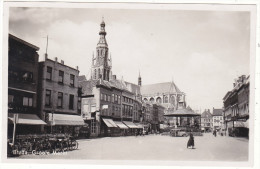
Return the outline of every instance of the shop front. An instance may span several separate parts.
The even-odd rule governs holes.
[[[40,133],[40,129],[42,125],[46,125],[46,123],[42,120],[35,114],[31,114],[15,113],[8,113],[8,138],[11,138],[13,135],[14,127],[16,131],[15,132],[17,135],[22,134],[22,135],[27,134],[38,134]]]
[[[238,137],[249,137],[249,118],[248,120],[244,120],[236,121],[234,123],[234,131],[235,131],[234,135]]]
[[[116,136],[120,136],[120,128],[118,128],[116,124],[112,119],[108,118],[102,118],[103,123],[101,123],[101,136],[109,136],[107,137]]]
[[[78,137],[79,135],[80,129],[81,127],[86,125],[84,122],[83,118],[80,116],[76,115],[60,114],[50,113],[49,112],[47,121],[49,125],[47,126],[46,130],[47,133],[51,133],[55,134],[59,133],[73,135],[71,136]]]
[[[127,130],[128,132],[129,127],[128,127],[123,123],[120,121],[114,121],[116,125],[120,128],[120,136],[126,136],[127,134]]]
[[[124,124],[129,127],[127,134],[128,135],[135,135],[138,131],[139,127],[134,124],[133,122],[129,121],[123,121]]]

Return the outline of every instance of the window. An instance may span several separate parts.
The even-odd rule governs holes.
[[[93,133],[94,135],[95,131],[96,125],[95,119],[92,119],[91,122],[91,133]]]
[[[52,68],[48,66],[47,65],[47,70],[46,79],[48,80],[52,80]]]
[[[112,101],[111,100],[111,96],[109,94],[108,96],[108,102]]]
[[[22,72],[21,76],[22,80],[22,81],[27,82],[32,82],[33,80],[33,73],[31,72]]]
[[[107,101],[107,96],[108,95],[104,94],[104,100]]]
[[[111,100],[114,104],[114,94],[112,94],[112,98],[111,99],[113,100]]]
[[[8,95],[8,105],[13,103],[14,101],[14,96],[12,95]]]
[[[101,93],[101,100],[104,100],[104,94]]]
[[[64,80],[64,72],[63,71],[59,71],[59,76],[58,83],[59,83],[63,84]]]
[[[74,95],[70,95],[69,100],[69,109],[71,109],[72,110],[74,106]]]
[[[63,100],[63,93],[59,92],[58,93],[58,108],[62,108]]]
[[[94,79],[96,79],[96,73],[97,73],[95,68],[94,73]]]
[[[122,97],[118,96],[118,104],[121,104],[121,98]]]
[[[32,98],[27,97],[23,97],[23,106],[33,107],[32,106]]]
[[[70,86],[74,87],[75,76],[71,74],[70,77]]]
[[[118,95],[115,95],[115,103],[118,103]]]
[[[45,103],[46,106],[50,106],[51,100],[51,91],[50,90],[46,90]]]

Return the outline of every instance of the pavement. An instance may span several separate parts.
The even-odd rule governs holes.
[[[219,136],[215,137],[210,133],[206,133],[202,136],[194,136],[195,144],[195,149],[187,149],[187,142],[190,137],[174,137],[158,135],[135,136],[117,137],[108,137],[92,139],[88,139],[78,140],[79,144],[79,149],[60,154],[38,155],[22,155],[15,158],[22,159],[67,159],[102,160],[162,160],[185,161],[247,161],[248,159],[249,140],[245,138],[238,138],[226,136]]]

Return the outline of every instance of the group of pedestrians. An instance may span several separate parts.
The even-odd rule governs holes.
[[[136,130],[135,132],[135,136],[139,136],[137,135],[144,136],[145,135],[145,131],[143,130]]]

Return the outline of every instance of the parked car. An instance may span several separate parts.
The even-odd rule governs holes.
[[[185,131],[187,130],[181,129],[171,129],[170,131],[170,135],[174,137],[187,137],[189,134]]]

